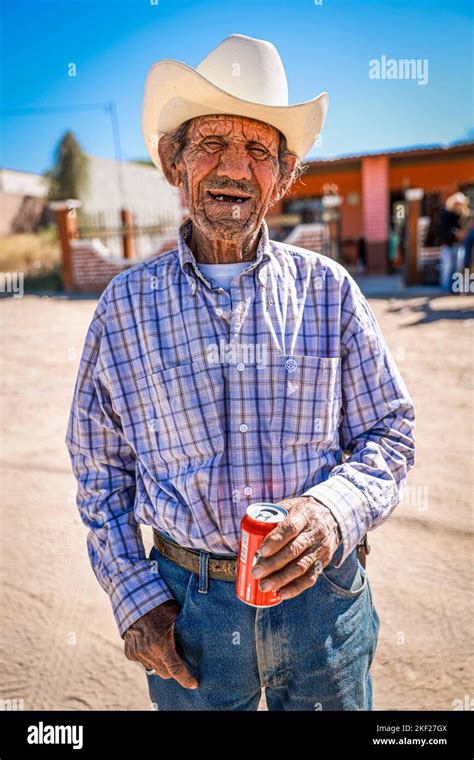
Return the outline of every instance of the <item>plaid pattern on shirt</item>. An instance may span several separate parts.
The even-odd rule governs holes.
[[[173,596],[154,565],[146,556],[139,523],[151,525],[170,534],[180,545],[220,554],[237,554],[240,522],[249,503],[310,494],[330,509],[340,525],[343,542],[341,564],[367,531],[384,522],[398,502],[408,469],[414,465],[414,407],[368,304],[356,283],[341,265],[317,253],[269,240],[267,224],[263,223],[255,261],[232,280],[230,292],[213,288],[199,270],[188,244],[192,221],[187,220],[180,225],[177,249],[142,262],[115,277],[102,294],[87,333],[72,402],[66,440],[78,486],[77,503],[83,523],[89,528],[87,543],[90,560],[98,581],[109,596],[121,636],[136,619]]]

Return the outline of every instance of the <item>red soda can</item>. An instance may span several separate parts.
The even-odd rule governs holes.
[[[236,594],[239,599],[248,605],[260,608],[274,606],[281,601],[273,590],[263,592],[258,586],[260,579],[254,577],[251,571],[257,560],[256,555],[265,537],[281,522],[287,517],[288,511],[283,507],[270,503],[259,502],[249,505],[241,523],[241,531],[237,564]]]

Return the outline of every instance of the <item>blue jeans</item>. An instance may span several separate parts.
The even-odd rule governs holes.
[[[474,242],[474,229],[472,226],[468,231],[464,241],[464,268],[470,269],[472,261],[472,250]]]
[[[464,248],[458,243],[449,246],[445,245],[441,246],[440,257],[440,286],[444,292],[453,292],[453,275],[461,271],[464,259]]]
[[[175,626],[175,635],[182,658],[199,683],[197,690],[184,689],[175,679],[164,679],[157,675],[147,675],[150,698],[156,710],[256,711],[264,686],[268,709],[272,711],[372,710],[372,684],[370,670],[378,639],[379,618],[375,609],[367,576],[354,550],[337,570],[333,565],[341,555],[343,547],[339,547],[332,561],[318,578],[316,584],[296,597],[269,608],[257,609],[243,603],[235,596],[235,583],[208,578],[208,552],[200,551],[200,574],[189,572],[161,555],[154,547],[149,556],[158,562],[158,569],[181,607]]]

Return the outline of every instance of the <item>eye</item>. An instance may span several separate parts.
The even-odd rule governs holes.
[[[268,151],[264,148],[260,146],[256,145],[249,147],[250,154],[251,153],[255,158],[260,159],[262,159],[267,157],[268,155]]]
[[[206,140],[202,142],[203,147],[209,152],[214,153],[221,149],[223,144],[219,141],[214,139],[209,139],[211,140]]]

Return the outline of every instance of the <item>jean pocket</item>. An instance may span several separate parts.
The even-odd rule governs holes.
[[[350,599],[359,597],[368,586],[368,579],[366,571],[360,562],[354,551],[346,559],[344,563],[338,568],[330,563],[320,574],[327,591],[340,597]]]
[[[174,625],[174,633],[177,634],[180,629],[188,611],[189,605],[193,595],[193,592],[197,584],[198,577],[196,573],[191,572],[185,591],[184,596],[182,603],[181,608],[175,620]]]
[[[224,442],[214,390],[217,383],[222,382],[222,376],[217,368],[209,368],[204,361],[196,361],[160,370],[153,373],[151,386],[155,415],[149,422],[156,439],[156,456],[167,464],[182,460],[197,458],[208,458],[224,450]]]
[[[272,426],[278,441],[282,446],[310,443],[328,444],[333,441],[338,429],[340,409],[340,359],[336,357],[326,357],[302,355],[280,355],[276,375],[276,388]]]
[[[163,555],[153,546],[150,552],[149,559],[155,561],[159,575],[163,579],[180,608],[177,616],[175,620],[175,629],[183,617],[191,600],[198,578],[197,574],[187,570]]]

